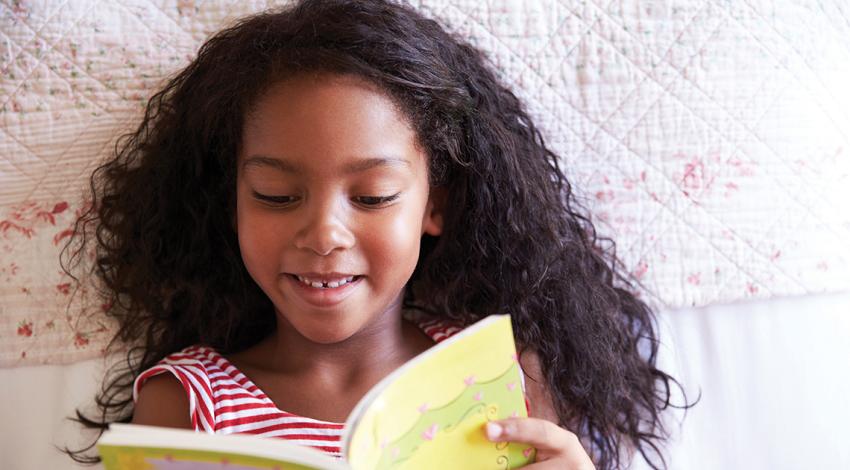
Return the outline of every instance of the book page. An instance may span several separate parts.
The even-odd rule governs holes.
[[[486,422],[511,417],[526,417],[527,413],[522,388],[522,381],[509,316],[501,315],[486,318],[418,356],[377,385],[356,407],[349,419],[350,429],[342,445],[352,469],[449,469],[453,468],[502,469],[523,466],[533,458],[533,448],[518,444],[488,442],[482,429]]]
[[[97,443],[105,470],[254,470],[258,469],[275,470],[343,470],[349,468],[344,462],[326,455],[317,450],[293,444],[284,440],[250,435],[217,435],[185,430],[151,426],[112,424]]]

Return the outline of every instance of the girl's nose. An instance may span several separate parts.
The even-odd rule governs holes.
[[[354,246],[355,239],[353,234],[346,225],[337,210],[331,207],[317,208],[304,214],[306,223],[296,235],[295,246],[299,249],[309,250],[321,256],[326,256],[338,249],[344,250]]]

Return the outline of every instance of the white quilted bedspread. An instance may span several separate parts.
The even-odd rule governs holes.
[[[850,50],[850,5],[840,0],[668,0],[545,0],[535,1],[421,0],[413,3],[486,50],[506,80],[529,105],[602,234],[614,238],[625,265],[643,285],[642,293],[654,306],[697,306],[743,299],[850,289]],[[87,175],[111,150],[116,135],[131,128],[147,98],[167,75],[186,65],[206,36],[235,18],[270,5],[265,2],[213,1],[0,1],[0,362],[0,366],[69,362],[99,355],[112,328],[98,319],[99,306],[91,292],[73,292],[68,276],[60,270],[57,257],[74,217],[81,210]]]

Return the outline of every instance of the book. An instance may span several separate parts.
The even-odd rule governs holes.
[[[495,315],[483,319],[427,350],[398,368],[374,386],[353,409],[344,425],[341,445],[342,459],[332,457],[317,450],[280,439],[241,434],[217,435],[177,429],[113,423],[96,443],[106,470],[160,469],[164,470],[337,469],[509,469],[522,467],[534,459],[534,449],[521,443],[491,442],[486,439],[483,429],[487,421],[527,416],[520,369],[509,316]]]

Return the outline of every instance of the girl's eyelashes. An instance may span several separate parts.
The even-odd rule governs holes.
[[[393,201],[397,199],[400,195],[400,193],[398,193],[388,196],[359,196],[354,198],[357,202],[365,206],[372,207],[377,207]]]
[[[354,201],[364,206],[372,208],[379,207],[395,200],[400,196],[400,192],[389,196],[358,196],[353,198]],[[253,197],[261,201],[280,206],[285,206],[297,201],[298,198],[293,196],[274,196],[261,194],[253,190],[252,193]]]
[[[252,193],[253,197],[261,201],[274,204],[275,205],[281,205],[281,206],[290,204],[296,200],[296,198],[292,196],[278,196],[264,195],[259,193],[253,190]]]

